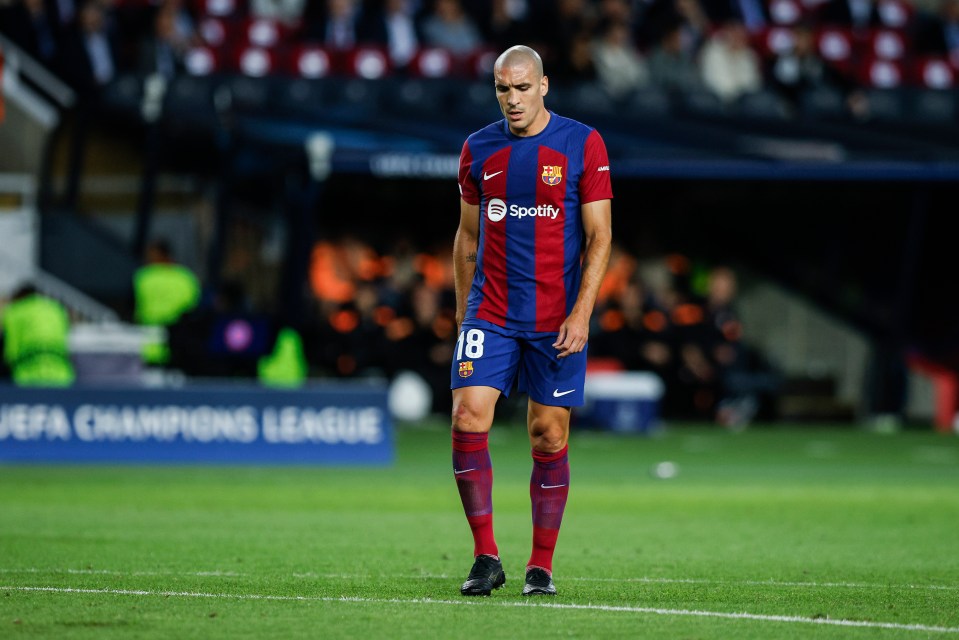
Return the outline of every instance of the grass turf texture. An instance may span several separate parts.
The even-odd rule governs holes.
[[[530,542],[528,443],[522,426],[497,426],[493,435],[495,525],[508,583],[490,598],[466,599],[457,592],[471,565],[472,543],[451,475],[448,428],[438,423],[398,430],[398,462],[391,468],[4,466],[0,476],[0,637],[100,638],[375,637],[477,637],[848,638],[959,637],[959,440],[930,433],[879,435],[852,431],[770,427],[730,435],[715,428],[676,427],[655,438],[578,431],[571,440],[572,489],[554,567],[559,597],[529,602],[519,595]],[[659,480],[649,470],[662,459],[678,463],[679,475]],[[842,619],[870,626],[832,626]]]

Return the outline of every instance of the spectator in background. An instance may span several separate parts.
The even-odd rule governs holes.
[[[685,34],[682,22],[677,20],[654,47],[648,57],[648,66],[652,84],[672,93],[685,93],[699,91],[705,86],[702,80],[700,69],[697,63],[696,50]]]
[[[249,10],[252,17],[277,21],[289,26],[298,26],[303,16],[306,0],[249,0]]]
[[[80,11],[77,26],[67,37],[63,49],[63,68],[67,81],[79,92],[81,100],[96,102],[101,89],[113,79],[116,73],[117,65],[114,42],[108,29],[107,17],[101,3],[92,0],[83,5]]]
[[[767,26],[769,19],[767,3],[762,0],[703,0],[703,8],[710,23],[718,26],[731,20],[735,20],[743,23],[749,33],[755,33]]]
[[[147,246],[144,265],[135,271],[133,284],[134,296],[134,321],[140,325],[158,327],[169,327],[181,319],[182,315],[198,306],[202,290],[198,278],[186,267],[174,262],[172,248],[166,239],[155,239]],[[148,343],[144,348],[144,360],[148,365],[163,366],[170,361],[170,349],[166,340]]]
[[[53,69],[58,61],[59,51],[59,35],[54,18],[46,9],[44,0],[23,0],[3,11],[3,31],[29,55],[43,64],[49,69]]]
[[[670,388],[674,361],[671,342],[673,338],[668,317],[640,277],[633,277],[619,295],[608,303],[598,315],[599,331],[591,338],[590,347],[591,356],[618,359],[626,370],[654,371]]]
[[[360,25],[359,36],[362,41],[386,45],[392,66],[396,69],[404,69],[416,54],[420,44],[420,38],[413,0],[386,0],[383,9],[366,14]]]
[[[482,23],[484,40],[497,49],[504,49],[518,42],[525,42],[529,39],[530,33],[528,18],[529,10],[528,4],[523,0],[492,0],[488,17]]]
[[[561,51],[554,65],[555,71],[550,75],[559,85],[571,83],[591,81],[596,79],[597,73],[593,58],[593,39],[590,33],[584,30],[574,35],[567,45]]]
[[[325,4],[318,2],[311,2],[304,16],[305,28],[305,37],[309,40],[320,43],[333,50],[349,50],[359,42],[358,27],[361,16],[357,0],[326,0]]]
[[[622,98],[634,91],[649,84],[649,72],[644,59],[633,45],[629,25],[620,19],[615,19],[608,22],[601,28],[600,37],[592,44],[592,57],[599,83],[613,99]]]
[[[168,79],[175,77],[183,69],[183,57],[193,43],[194,35],[190,27],[191,23],[185,23],[180,20],[179,10],[182,0],[169,0],[155,12],[153,33],[142,40],[140,47],[140,55],[139,72],[145,74],[158,74]]]
[[[773,56],[770,62],[769,75],[772,86],[795,108],[799,106],[804,93],[817,88],[826,87],[843,88],[844,84],[842,77],[824,62],[818,52],[812,25],[808,23],[800,23],[793,28],[793,46],[788,50]]]
[[[912,40],[915,54],[938,56],[949,56],[959,60],[959,0],[940,0],[937,13],[920,12],[917,19]]]
[[[861,30],[882,26],[882,21],[878,9],[877,3],[872,0],[826,0],[816,9],[816,19],[819,24],[846,27],[856,30]]]
[[[465,55],[473,52],[483,45],[482,37],[478,28],[471,18],[465,12],[459,0],[435,0],[433,10],[424,17],[422,24],[422,30],[425,42],[430,45],[447,49],[454,54]]]
[[[710,356],[718,368],[720,377],[719,392],[715,418],[718,423],[731,429],[740,429],[748,425],[760,411],[772,411],[771,401],[780,387],[780,377],[766,361],[743,341],[743,327],[736,305],[738,294],[738,280],[735,270],[720,264],[709,271],[705,305],[707,321],[711,328],[712,335],[709,339]]]
[[[740,20],[729,20],[706,41],[701,54],[700,63],[703,83],[725,103],[732,103],[745,94],[759,91],[763,85],[762,73],[758,56],[750,46],[748,32]]]
[[[18,289],[2,313],[3,361],[10,371],[15,384],[22,386],[42,386],[59,387],[71,385],[75,379],[75,372],[68,352],[69,316],[61,303],[39,293],[34,286],[28,284]]]

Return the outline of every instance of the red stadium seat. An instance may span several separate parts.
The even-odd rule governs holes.
[[[907,28],[911,23],[914,13],[914,9],[909,3],[902,0],[882,0],[877,4],[877,9],[881,22],[886,28],[902,30]]]
[[[771,21],[776,25],[795,25],[804,17],[805,13],[802,5],[796,0],[769,0],[768,9]]]
[[[218,47],[222,46],[227,42],[229,31],[226,21],[220,18],[206,17],[199,22],[198,29],[198,33],[205,44],[211,47]]]
[[[829,62],[844,62],[851,59],[853,51],[853,40],[851,35],[846,29],[831,28],[827,28],[820,31],[817,38],[818,48],[819,52],[823,59]]]
[[[905,73],[902,65],[895,61],[876,59],[870,59],[860,66],[857,76],[862,86],[878,89],[892,89],[900,87],[905,82]]]
[[[346,72],[351,75],[368,80],[377,79],[388,75],[391,69],[388,55],[383,49],[371,47],[359,47],[346,54]]]
[[[218,17],[229,17],[237,15],[241,13],[241,3],[237,0],[198,0],[198,14],[202,15]]]
[[[453,57],[449,51],[441,48],[430,47],[421,49],[417,52],[411,62],[411,68],[416,76],[430,78],[439,78],[448,76],[453,71],[454,61]]]
[[[244,24],[243,30],[245,39],[248,44],[256,47],[265,48],[271,48],[280,43],[282,29],[280,24],[274,20],[264,19],[249,19]]]
[[[330,74],[333,69],[333,64],[329,54],[324,48],[314,45],[302,45],[293,49],[292,53],[289,57],[289,66],[287,72],[300,77],[310,79],[324,78]]]
[[[901,60],[906,57],[908,50],[908,45],[904,35],[897,31],[885,29],[886,30],[876,30],[870,35],[868,41],[870,54],[876,57],[887,60]]]
[[[209,47],[199,46],[190,49],[184,57],[184,64],[187,74],[194,76],[206,76],[221,70],[222,62],[218,53],[213,49]]]
[[[792,28],[781,26],[773,26],[759,31],[754,38],[753,45],[757,52],[766,57],[780,55],[789,52],[793,48],[795,41],[795,37]]]
[[[953,89],[956,85],[957,73],[948,60],[941,58],[925,58],[915,61],[913,82],[919,86],[930,89],[943,90]]]
[[[493,71],[493,66],[498,55],[497,51],[490,49],[481,49],[467,56],[465,74],[470,77],[484,80],[491,79]]]
[[[236,68],[245,76],[257,78],[269,75],[275,71],[277,65],[276,56],[273,51],[253,46],[238,49],[236,57]]]

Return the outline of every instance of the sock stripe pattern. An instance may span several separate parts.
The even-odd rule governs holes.
[[[485,555],[499,556],[493,533],[492,514],[492,484],[493,480],[492,465],[488,447],[488,433],[471,433],[452,431],[452,459],[455,478],[463,507],[474,537],[474,556]]]
[[[530,486],[533,528],[533,549],[527,566],[539,567],[551,572],[553,555],[568,497],[570,477],[567,446],[555,453],[544,453],[532,450],[533,464]]]

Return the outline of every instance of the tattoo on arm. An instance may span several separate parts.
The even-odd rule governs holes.
[[[475,252],[470,252],[466,257],[467,262],[474,263],[477,261],[477,253]]]

